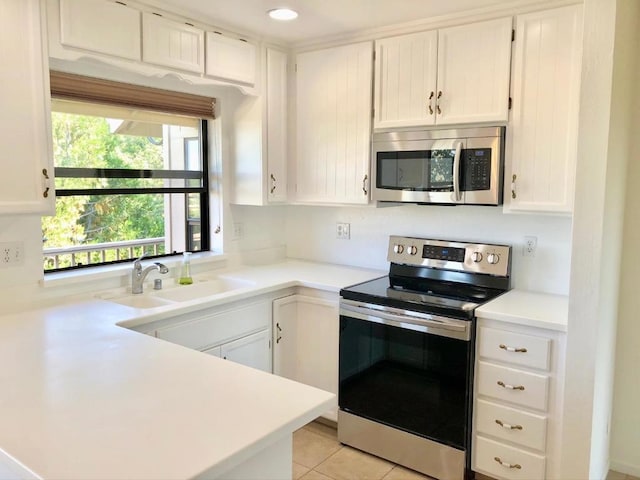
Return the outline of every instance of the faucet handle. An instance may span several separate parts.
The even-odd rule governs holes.
[[[135,260],[133,264],[135,269],[141,268],[141,261],[146,257],[146,253],[143,252],[141,256]]]

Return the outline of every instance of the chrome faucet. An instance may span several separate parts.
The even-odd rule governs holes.
[[[134,261],[132,273],[132,294],[143,294],[143,283],[146,277],[151,271],[156,270],[161,274],[165,274],[169,272],[169,269],[163,264],[159,262],[154,262],[152,265],[148,266],[144,269],[142,267],[141,260],[145,257],[144,253],[141,257]]]

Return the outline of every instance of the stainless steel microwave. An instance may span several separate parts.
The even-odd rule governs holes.
[[[425,204],[449,204],[498,205],[502,203],[503,185],[505,127],[483,127],[458,129],[375,132],[372,137],[372,200],[382,202],[403,202]]]

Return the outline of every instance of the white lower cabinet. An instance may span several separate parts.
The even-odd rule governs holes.
[[[559,332],[479,318],[477,330],[472,452],[472,470],[499,479],[514,479],[539,480],[557,477],[559,459],[561,396],[564,349],[564,334]]]
[[[271,300],[267,299],[241,305],[234,304],[213,309],[208,309],[175,317],[169,320],[163,321],[163,325],[155,330],[155,336],[158,338],[251,367],[268,372],[272,372],[271,359]]]
[[[265,329],[261,331],[224,344],[220,346],[220,354],[223,359],[228,360],[258,369],[271,373],[271,351],[270,347],[271,333],[270,329]]]
[[[339,311],[337,295],[315,296],[296,294],[273,301],[273,373],[338,395],[338,347]],[[337,399],[334,407],[322,416],[333,421],[337,421]]]

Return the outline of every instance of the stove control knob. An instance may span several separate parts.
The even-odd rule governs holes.
[[[415,246],[413,245],[408,247],[408,253],[411,255],[416,255],[418,251],[418,248]]]
[[[478,263],[482,261],[483,257],[482,253],[478,251],[474,251],[476,252],[473,252],[471,257],[473,262],[476,263]]]
[[[395,244],[393,248],[394,253],[398,254],[402,254],[404,251],[404,246],[400,244]]]
[[[498,254],[494,253],[491,253],[487,255],[487,262],[490,264],[498,264],[500,259]]]

